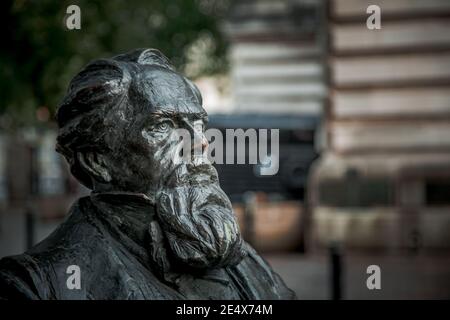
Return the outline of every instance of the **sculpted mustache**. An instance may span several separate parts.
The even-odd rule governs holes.
[[[169,175],[167,179],[166,185],[172,186],[176,186],[182,184],[214,183],[218,182],[218,174],[215,168],[210,164],[205,163],[197,165],[183,163],[176,166]]]

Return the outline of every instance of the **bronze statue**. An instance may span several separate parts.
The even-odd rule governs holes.
[[[95,60],[88,65],[73,79],[57,112],[59,131],[56,148],[69,162],[72,174],[92,191],[91,195],[80,199],[73,205],[67,218],[50,236],[22,255],[3,258],[0,262],[0,298],[7,299],[294,299],[295,295],[263,259],[242,238],[229,199],[220,188],[216,171],[209,162],[176,163],[172,160],[179,149],[180,138],[172,132],[183,127],[199,140],[203,151],[208,142],[203,134],[207,119],[200,92],[192,82],[176,72],[165,56],[155,49],[139,49],[110,59]],[[79,283],[70,285],[70,271],[78,269]]]

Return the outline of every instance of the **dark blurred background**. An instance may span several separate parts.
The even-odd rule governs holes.
[[[148,47],[158,48],[169,57],[178,70],[194,80],[203,94],[205,108],[211,116],[209,126],[223,130],[230,128],[280,129],[279,172],[273,176],[259,176],[258,165],[217,165],[223,189],[231,198],[245,238],[269,261],[301,299],[449,299],[450,292],[450,2],[446,0],[218,0],[48,1],[5,0],[0,3],[2,46],[0,53],[0,257],[20,253],[47,236],[64,218],[75,198],[90,193],[70,176],[66,163],[54,150],[57,129],[53,119],[55,110],[71,78],[92,59],[111,56],[137,48]],[[366,25],[368,5],[378,5],[381,9],[381,29],[370,30]],[[369,265],[378,265],[381,270],[381,290],[369,290],[366,285]],[[66,25],[68,5],[80,6],[81,29],[69,30]]]

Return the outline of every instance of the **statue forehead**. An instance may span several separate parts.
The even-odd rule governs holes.
[[[167,69],[156,66],[144,66],[136,76],[133,85],[133,92],[137,93],[139,97],[138,101],[142,106],[143,111],[154,113],[165,113],[193,115],[196,114],[207,114],[199,102],[194,90],[185,79],[182,75]]]

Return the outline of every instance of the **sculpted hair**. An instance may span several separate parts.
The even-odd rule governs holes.
[[[110,59],[102,59],[93,61],[74,77],[70,83],[66,94],[59,106],[56,115],[59,128],[59,133],[57,139],[56,150],[64,156],[70,165],[72,174],[88,188],[92,188],[90,177],[83,171],[77,160],[76,153],[91,150],[105,153],[110,145],[108,139],[115,139],[108,136],[109,129],[124,130],[125,120],[133,115],[132,107],[128,102],[128,92],[134,76],[141,71],[140,65],[154,65],[174,71],[173,67],[165,56],[159,51],[155,49],[138,49],[127,53],[116,56]],[[201,103],[200,93],[193,83],[186,79],[188,83]]]

